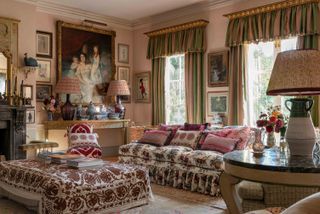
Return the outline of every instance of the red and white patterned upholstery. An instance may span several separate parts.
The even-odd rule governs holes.
[[[101,158],[102,154],[102,149],[98,143],[97,139],[97,135],[93,132],[93,126],[89,124],[83,123],[79,124],[75,124],[68,128],[68,136],[69,146],[68,153],[72,154],[76,154],[83,155],[87,157]]]

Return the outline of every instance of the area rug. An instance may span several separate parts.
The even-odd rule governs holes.
[[[188,191],[177,189],[170,187],[163,186],[152,184],[152,188],[154,199],[147,205],[130,209],[125,211],[120,212],[120,214],[208,214],[206,213],[215,214],[225,214],[227,209],[225,204],[222,198],[214,197]],[[1,213],[6,214],[33,214],[34,212],[29,211],[21,205],[17,204],[17,203],[10,200],[4,199],[0,199],[0,207]]]

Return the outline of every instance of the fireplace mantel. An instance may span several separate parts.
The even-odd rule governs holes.
[[[19,148],[19,146],[26,143],[26,121],[25,123],[26,107],[19,107],[3,105],[0,105],[0,155],[5,155],[7,160],[26,159],[26,153]]]

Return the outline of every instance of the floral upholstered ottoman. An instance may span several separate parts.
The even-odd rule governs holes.
[[[0,194],[8,197],[14,199],[20,198],[19,202],[28,201],[29,204],[36,203],[38,213],[53,213],[57,214],[68,213],[101,213],[116,212],[145,204],[147,204],[152,197],[151,189],[147,170],[143,167],[107,162],[102,166],[96,168],[84,169],[74,169],[64,165],[50,164],[45,165],[35,160],[16,160],[14,161],[0,162]]]

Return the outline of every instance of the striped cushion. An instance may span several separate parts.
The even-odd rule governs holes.
[[[230,138],[222,137],[217,136],[213,134],[208,134],[204,142],[201,146],[201,150],[206,150],[217,151],[223,153],[225,153],[233,151],[237,144],[239,140]]]

